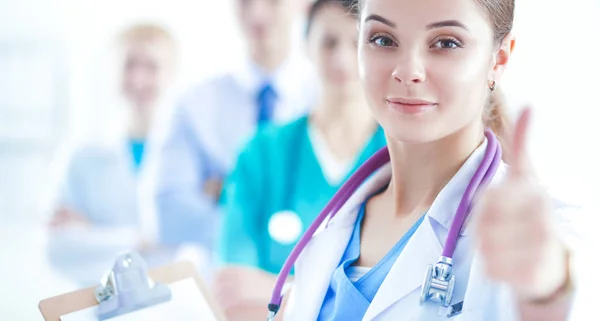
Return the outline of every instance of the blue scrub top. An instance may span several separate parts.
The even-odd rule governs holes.
[[[339,321],[362,320],[369,306],[394,263],[408,242],[423,220],[425,215],[420,218],[384,257],[381,261],[380,261],[364,275],[354,282],[349,278],[351,266],[356,262],[360,255],[360,241],[361,227],[365,212],[366,200],[362,205],[357,219],[355,225],[353,233],[338,267],[334,272],[330,285],[325,297],[318,319],[320,321]]]

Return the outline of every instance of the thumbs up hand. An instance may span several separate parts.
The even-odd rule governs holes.
[[[526,141],[532,111],[527,107],[520,115],[514,129],[509,154],[511,158],[508,176],[505,181],[496,186],[490,186],[483,194],[476,208],[477,214],[476,233],[478,249],[481,253],[487,274],[490,278],[510,285],[520,300],[531,301],[544,300],[552,297],[568,282],[568,264],[567,249],[552,229],[550,201],[542,189],[534,184],[528,176],[529,170],[529,160],[526,153]]]

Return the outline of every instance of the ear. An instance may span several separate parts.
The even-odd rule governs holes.
[[[497,50],[496,54],[494,58],[494,63],[492,71],[492,74],[490,78],[496,80],[500,79],[504,72],[512,55],[515,45],[515,38],[511,33],[505,37]]]

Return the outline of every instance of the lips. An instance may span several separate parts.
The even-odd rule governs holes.
[[[428,100],[408,98],[387,98],[386,100],[390,109],[402,114],[406,114],[410,115],[421,114],[429,111],[436,108],[437,105],[438,104]]]

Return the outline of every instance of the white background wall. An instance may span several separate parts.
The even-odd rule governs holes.
[[[79,0],[0,0],[0,263],[0,309],[5,320],[39,320],[36,305],[40,298],[70,287],[68,283],[54,275],[46,265],[43,256],[44,235],[39,226],[43,213],[40,206],[48,173],[47,168],[56,147],[69,137],[77,137],[102,132],[119,114],[111,84],[110,62],[105,59],[111,37],[123,24],[139,20],[158,20],[168,25],[177,36],[183,51],[180,89],[224,68],[240,55],[241,44],[229,10],[229,0],[109,0],[101,1]],[[597,149],[600,136],[599,66],[597,33],[600,29],[600,0],[517,0],[518,10],[515,31],[519,40],[512,65],[502,84],[513,104],[513,110],[523,102],[532,101],[535,108],[535,124],[530,143],[533,160],[543,182],[563,198],[595,207],[596,213],[585,218],[581,225],[589,230],[600,223],[596,200],[600,191],[597,184],[600,179],[600,154]]]

